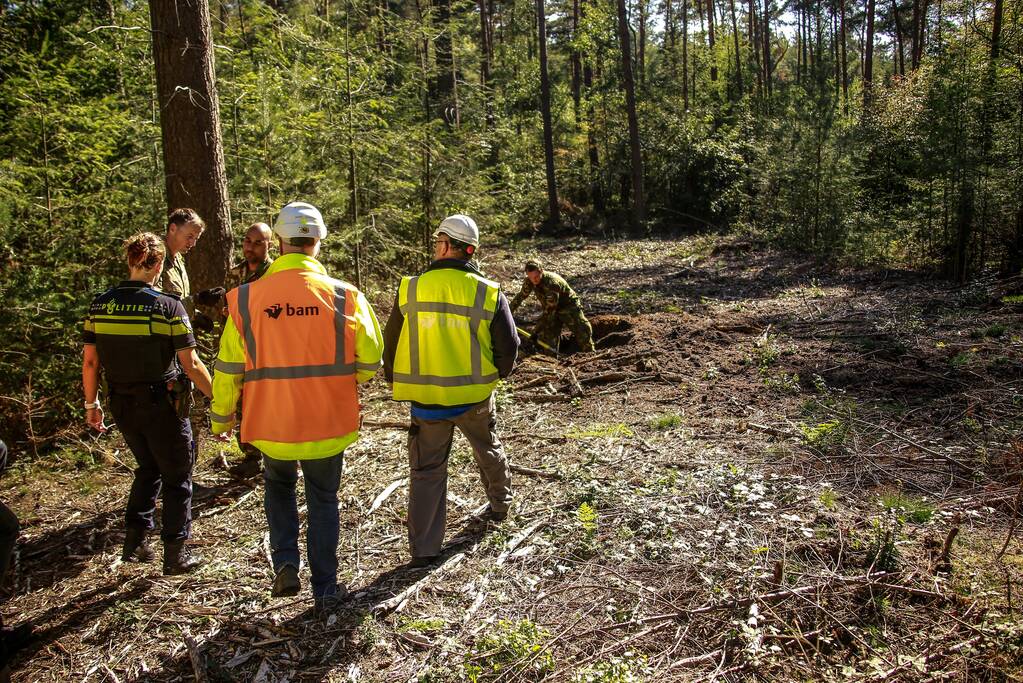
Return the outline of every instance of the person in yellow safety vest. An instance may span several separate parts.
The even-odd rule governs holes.
[[[434,233],[434,260],[422,275],[402,278],[385,331],[384,369],[396,401],[411,401],[411,425],[408,439],[410,470],[408,529],[412,567],[428,566],[438,558],[445,533],[447,469],[455,426],[470,442],[490,504],[485,517],[497,523],[506,519],[512,500],[510,468],[497,432],[497,419],[493,391],[500,378],[506,378],[514,368],[519,342],[509,305],[497,282],[486,279],[470,260],[479,245],[479,231],[473,219],[462,214],[446,218]]]
[[[241,420],[241,439],[263,452],[265,503],[275,575],[271,591],[274,597],[297,595],[300,589],[299,519],[296,501],[297,467],[302,467],[308,510],[307,554],[316,609],[331,609],[348,591],[337,583],[339,526],[338,495],[344,450],[358,438],[360,408],[357,385],[372,378],[379,368],[383,344],[378,321],[364,294],[348,283],[330,277],[316,257],[327,231],[320,212],[309,203],[293,202],[282,208],[274,226],[281,254],[261,278],[227,292],[228,315],[216,362],[210,415],[214,434],[229,442],[243,383],[245,408]]]

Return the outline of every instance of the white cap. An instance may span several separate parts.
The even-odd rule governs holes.
[[[479,231],[475,222],[471,217],[460,214],[455,214],[444,219],[433,233],[433,238],[441,234],[445,234],[454,239],[465,243],[477,248],[479,247]]]
[[[323,238],[328,234],[321,214],[318,209],[308,203],[295,201],[290,203],[283,207],[278,215],[274,224],[274,233],[285,239],[302,237]]]

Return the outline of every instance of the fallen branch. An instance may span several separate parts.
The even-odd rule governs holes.
[[[191,635],[186,635],[184,639],[185,643],[191,662],[196,683],[207,683],[208,679],[202,655],[199,651],[198,644]]]
[[[409,423],[405,422],[387,421],[363,420],[361,424],[361,428],[388,429],[408,429]]]
[[[411,597],[433,580],[439,577],[447,570],[461,562],[465,557],[465,553],[458,553],[448,558],[441,564],[431,570],[423,577],[397,594],[387,599],[381,601],[372,606],[370,612],[377,614],[386,614],[392,612],[400,611]]]
[[[373,501],[370,507],[364,515],[368,517],[382,505],[402,484],[407,482],[409,478],[401,478],[388,485]]]

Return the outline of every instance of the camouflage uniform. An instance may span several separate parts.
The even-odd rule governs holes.
[[[183,254],[179,253],[172,257],[167,250],[162,274],[156,289],[168,294],[173,294],[181,299],[190,317],[194,316],[194,306],[190,294],[190,285]]]
[[[229,270],[224,283],[224,288],[229,291],[241,285],[257,280],[264,274],[271,264],[272,260],[268,255],[255,271],[250,271],[247,263],[244,259],[240,263],[236,264]]]
[[[248,263],[244,260],[234,266],[228,271],[224,284],[224,288],[229,291],[242,285],[259,279],[267,270],[273,261],[267,256],[255,271],[249,271]],[[261,461],[262,455],[260,451],[249,443],[242,442],[240,438],[240,430],[237,430],[236,437],[239,447],[243,454],[244,461],[249,463]],[[242,397],[239,397],[237,409],[239,423],[242,407]],[[247,474],[259,474],[259,469],[252,467],[245,469]],[[227,310],[225,305],[222,311],[224,320],[226,321]],[[247,469],[254,469],[254,472],[248,472]]]
[[[558,349],[558,343],[563,326],[568,326],[575,338],[580,351],[593,351],[592,328],[584,313],[578,296],[563,278],[554,273],[543,271],[539,284],[535,285],[527,277],[518,293],[510,303],[511,310],[515,311],[522,301],[534,292],[542,308],[542,313],[532,332],[536,339]]]

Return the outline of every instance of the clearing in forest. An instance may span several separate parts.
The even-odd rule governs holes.
[[[196,474],[216,495],[196,503],[195,544],[208,562],[195,576],[162,578],[157,567],[118,564],[123,508],[133,458],[115,437],[69,445],[48,460],[7,474],[1,495],[19,513],[24,527],[12,589],[3,609],[8,621],[32,620],[39,636],[14,663],[14,680],[499,681],[770,680],[1005,680],[1022,674],[1023,627],[1015,615],[1022,564],[1020,541],[1009,536],[1020,501],[1023,334],[1018,305],[984,281],[964,290],[904,272],[839,270],[735,241],[693,237],[682,241],[550,242],[491,254],[483,268],[515,294],[527,250],[544,254],[548,269],[566,276],[583,299],[598,341],[595,354],[524,357],[512,378],[498,389],[499,430],[514,465],[515,505],[507,523],[488,526],[474,516],[485,503],[467,444],[458,436],[450,459],[448,540],[441,565],[428,569],[407,569],[405,406],[392,403],[380,378],[365,387],[363,438],[347,452],[342,488],[341,570],[355,597],[333,615],[316,616],[308,596],[273,601],[261,486],[214,467],[218,445],[207,440]],[[376,311],[383,320],[393,292],[384,286]]]

